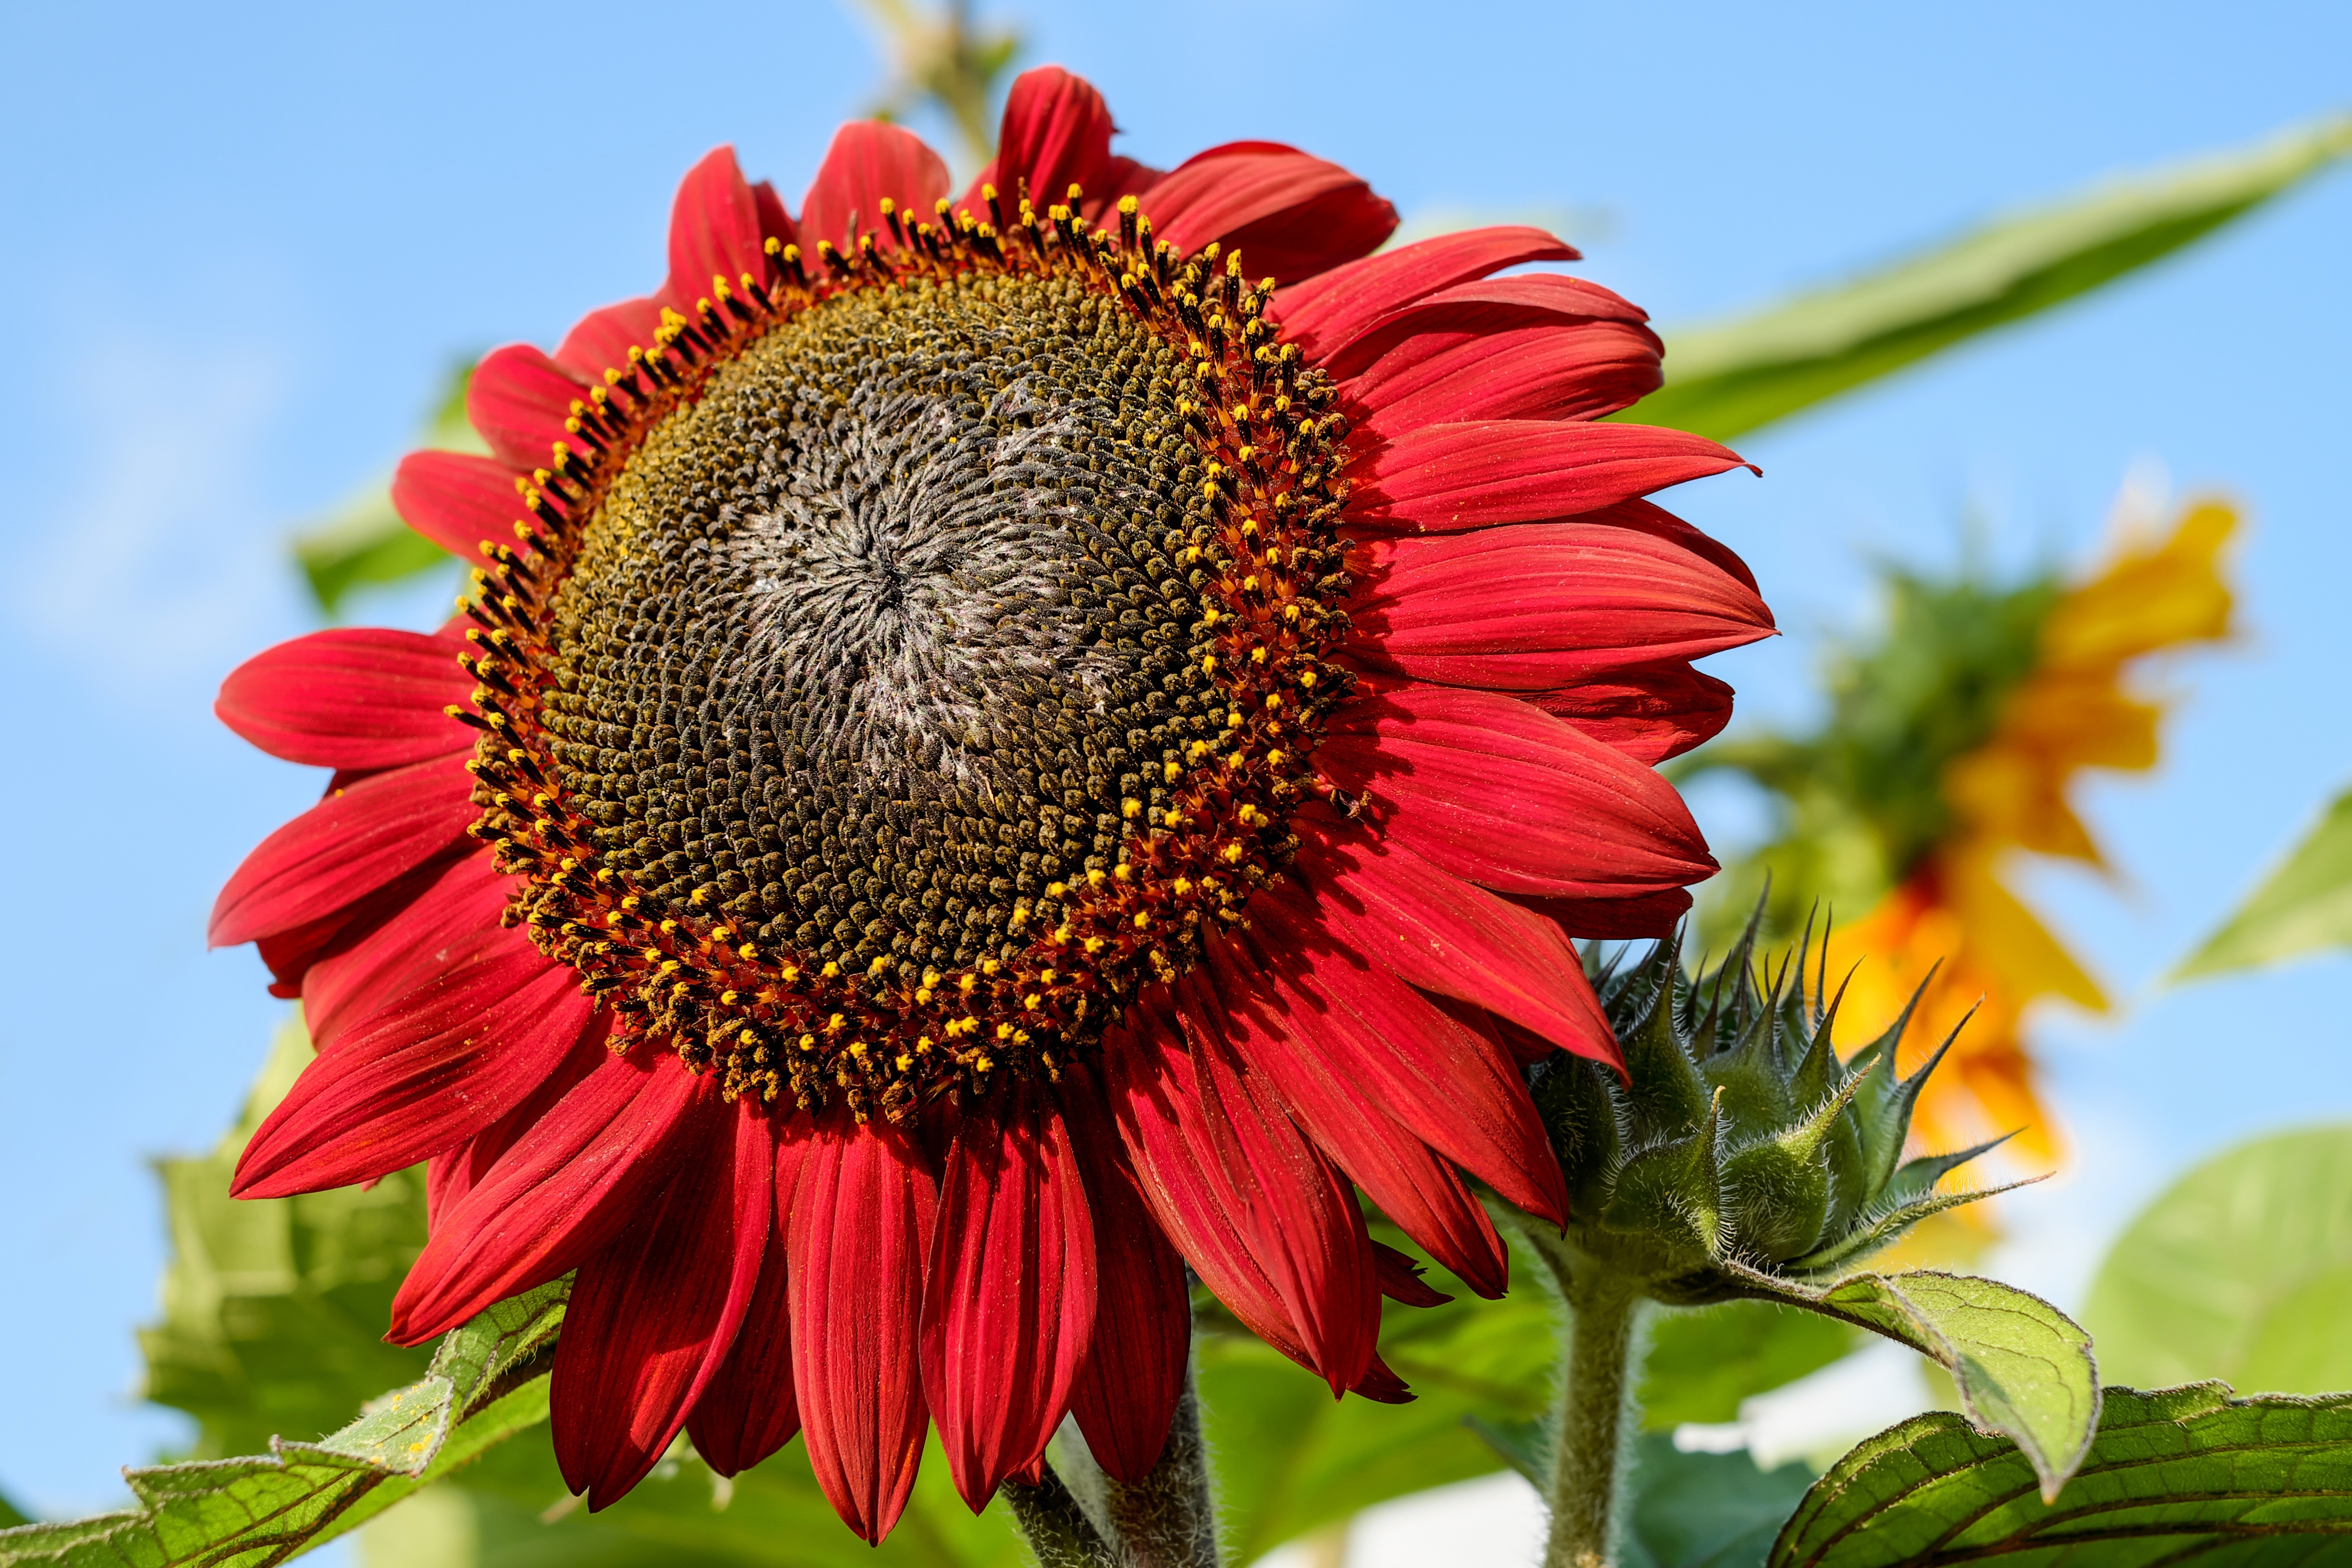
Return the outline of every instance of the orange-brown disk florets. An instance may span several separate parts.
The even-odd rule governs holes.
[[[1113,234],[1076,216],[1076,190],[1041,216],[1027,197],[913,222],[889,204],[847,251],[769,244],[767,276],[716,279],[691,320],[677,311],[572,408],[566,435],[522,489],[516,547],[490,546],[468,599],[478,836],[521,880],[508,914],[620,1015],[622,1043],[645,1037],[724,1078],[726,1091],[902,1117],[930,1097],[1059,1068],[1096,1041],[1138,987],[1191,968],[1206,935],[1287,864],[1324,718],[1349,679],[1332,660],[1348,584],[1336,537],[1343,426],[1328,383],[1265,319],[1273,282],[1244,279],[1238,253],[1177,257],[1129,198]],[[804,605],[839,589],[839,562],[810,560],[845,537],[873,560],[915,551],[963,598],[897,607],[903,563],[838,612],[925,676],[869,692],[874,655]],[[919,503],[987,535],[984,559],[935,526],[915,538],[887,518],[899,486],[964,486]],[[996,662],[965,678],[960,635]],[[1019,620],[1032,602],[1059,618],[1032,635]]]

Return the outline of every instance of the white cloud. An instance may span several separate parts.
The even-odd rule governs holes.
[[[250,627],[283,615],[288,581],[277,527],[264,522],[257,479],[262,439],[283,401],[287,378],[279,360],[246,345],[206,353],[151,339],[119,335],[91,342],[58,389],[71,430],[64,462],[80,479],[53,517],[40,521],[8,562],[0,603],[27,639],[74,659],[95,681],[123,692],[175,693],[188,681],[209,683],[252,637]]]

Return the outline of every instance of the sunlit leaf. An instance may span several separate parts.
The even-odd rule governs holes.
[[[2189,1173],[2136,1218],[2104,1262],[2084,1310],[2106,1375],[2145,1386],[2217,1377],[2251,1391],[2309,1394],[2352,1388],[2352,1334],[2347,1334],[2347,1300],[2352,1299],[2352,1126],[2339,1125],[2273,1135],[2221,1154]]]
[[[2045,1496],[2055,1496],[2088,1448],[2099,1412],[2100,1386],[2087,1332],[2047,1301],[1999,1281],[1929,1270],[1856,1275],[1822,1291],[1749,1272],[1756,1291],[1880,1332],[1928,1356],[1952,1375],[1969,1418],[2014,1439],[2033,1466]]]
[[[402,581],[451,560],[446,552],[404,523],[391,506],[387,475],[296,535],[290,547],[320,608],[331,616],[352,590]],[[451,374],[418,447],[479,453],[488,449],[466,417],[466,395],[474,366],[468,361]]]
[[[2175,980],[2271,964],[2323,949],[2352,947],[2352,791],[2336,797],[2318,825],[2292,849],[2248,900],[2174,972]]]
[[[2058,204],[1993,222],[1956,240],[1844,282],[1730,321],[1667,333],[1666,385],[1643,401],[1628,417],[1727,439],[1882,376],[1990,329],[2036,314],[2153,262],[2294,185],[2352,151],[2352,117],[2335,116],[2241,150],[2203,157],[2091,188]]]
[[[2312,1564],[2352,1559],[2352,1542],[2313,1539],[2352,1535],[2352,1394],[2308,1400],[2280,1396],[2231,1397],[2226,1384],[2205,1384],[2147,1394],[2112,1387],[2090,1453],[2054,1505],[2042,1498],[2033,1468],[2012,1442],[1975,1430],[1958,1415],[1938,1411],[1910,1419],[1855,1447],[1814,1485],[1774,1545],[1770,1568],[1890,1568],[1894,1565],[2011,1561],[2078,1568],[2127,1568],[2182,1563]]]
[[[350,1188],[285,1199],[238,1201],[228,1197],[228,1180],[246,1140],[313,1054],[299,1024],[288,1022],[237,1127],[208,1156],[159,1161],[173,1248],[162,1291],[163,1317],[140,1333],[146,1363],[145,1396],[196,1417],[199,1436],[187,1458],[215,1458],[260,1451],[275,1434],[309,1438],[339,1427],[370,1396],[424,1376],[431,1352],[383,1343],[394,1291],[425,1241],[422,1172],[397,1173],[366,1191]]]
[[[424,1482],[472,1458],[492,1444],[547,1418],[547,1373],[539,1363],[561,1321],[568,1282],[560,1282],[499,1304],[444,1338],[424,1379],[373,1402],[357,1420],[315,1443],[272,1439],[268,1453],[126,1471],[138,1509],[77,1521],[31,1525],[0,1532],[0,1566],[54,1563],[83,1568],[267,1568],[346,1531]]]

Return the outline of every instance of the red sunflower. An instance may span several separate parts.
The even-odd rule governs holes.
[[[960,201],[922,142],[880,122],[845,127],[794,217],[721,148],[685,179],[660,292],[591,312],[552,353],[509,345],[481,362],[469,409],[493,456],[413,453],[394,488],[408,522],[484,567],[442,634],[331,629],[263,653],[226,682],[220,716],[273,755],[337,770],[320,804],[266,839],[220,895],[212,941],[257,943],[282,994],[300,996],[320,1054],[243,1155],[240,1195],[310,1192],[430,1162],[431,1240],[397,1296],[392,1338],[422,1342],[513,1293],[577,1270],[553,1376],[553,1441],[567,1481],[602,1507],[641,1479],[681,1427],[722,1475],[803,1436],[818,1480],[854,1530],[878,1541],[904,1506],[929,1422],[971,1505],[1037,1466],[1066,1412],[1112,1476],[1138,1482],[1158,1458],[1187,1373],[1187,1263],[1243,1321],[1340,1391],[1408,1398],[1376,1352],[1380,1298],[1430,1299],[1405,1259],[1370,1239],[1354,1188],[1481,1294],[1504,1289],[1507,1254],[1465,1178],[1555,1219],[1566,1200],[1520,1072],[1529,1051],[1616,1056],[1569,938],[1663,932],[1716,865],[1657,763],[1721,727],[1731,694],[1689,660],[1769,634],[1771,619],[1737,557],[1640,496],[1740,462],[1692,435],[1597,420],[1658,384],[1660,344],[1624,300],[1576,278],[1505,269],[1576,254],[1538,230],[1489,227],[1374,255],[1395,215],[1348,171],[1283,145],[1236,142],[1162,174],[1110,153],[1110,115],[1086,81],[1047,68],[1013,86],[996,162]]]

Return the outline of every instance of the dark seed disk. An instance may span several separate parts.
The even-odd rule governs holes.
[[[596,828],[597,847],[658,906],[728,915],[768,947],[863,969],[885,956],[903,973],[1013,956],[1014,901],[1117,861],[1121,837],[1139,827],[1123,801],[1163,806],[1192,739],[1219,732],[1225,717],[1202,670],[1202,574],[1183,552],[1208,539],[1196,448],[1177,415],[1182,362],[1130,310],[1066,276],[912,283],[833,298],[775,329],[713,374],[701,400],[655,432],[614,486],[553,605],[553,685],[542,711],[567,795]]]

